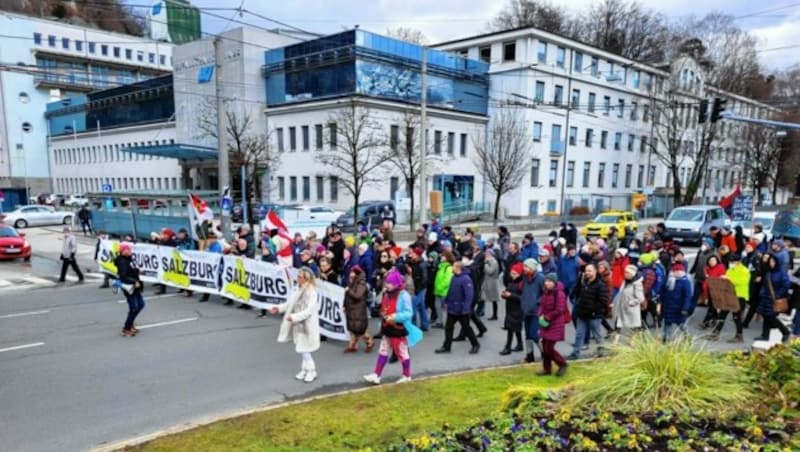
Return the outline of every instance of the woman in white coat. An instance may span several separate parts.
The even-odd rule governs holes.
[[[627,265],[624,271],[624,282],[614,301],[615,317],[615,327],[618,329],[638,329],[642,327],[641,314],[641,306],[645,303],[645,299],[643,285],[643,278],[639,275],[637,266],[631,265]],[[619,336],[618,334],[614,340],[618,340]]]
[[[301,370],[296,376],[297,379],[309,383],[315,380],[317,376],[315,365],[311,353],[320,348],[320,335],[318,315],[318,301],[314,275],[308,267],[303,267],[298,271],[297,278],[298,286],[290,300],[271,309],[271,314],[283,313],[284,317],[280,327],[278,342],[284,343],[291,341],[295,344],[295,351],[303,356]]]

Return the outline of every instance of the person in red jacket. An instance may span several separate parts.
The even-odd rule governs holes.
[[[569,313],[563,285],[559,280],[556,273],[550,273],[545,276],[544,291],[541,296],[538,312],[539,320],[539,332],[542,344],[543,369],[536,374],[541,376],[550,375],[552,371],[552,361],[558,365],[557,376],[563,376],[567,368],[566,360],[555,348],[557,343],[565,339],[565,326]]]
[[[707,313],[700,325],[700,329],[706,329],[712,326],[718,316],[718,312],[714,307],[709,293],[707,279],[709,278],[719,278],[724,276],[726,272],[726,268],[721,261],[720,257],[715,254],[708,257],[704,271],[705,271],[706,278],[703,282],[702,291],[703,295],[708,301]]]
[[[615,252],[611,265],[611,276],[610,287],[612,291],[611,296],[613,299],[617,292],[623,284],[625,277],[625,268],[630,264],[630,260],[628,256],[627,257],[628,251],[626,248],[618,248]]]
[[[735,254],[740,252],[736,242],[736,238],[729,228],[723,228],[721,234],[722,238],[721,239],[721,246],[727,246],[731,253]]]

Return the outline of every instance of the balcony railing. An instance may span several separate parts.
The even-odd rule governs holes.
[[[120,79],[113,80],[100,76],[93,77],[86,74],[66,74],[55,72],[45,72],[41,71],[34,75],[34,81],[37,86],[42,86],[63,87],[89,91],[111,88],[128,83],[133,83],[135,79],[128,79],[124,80]]]

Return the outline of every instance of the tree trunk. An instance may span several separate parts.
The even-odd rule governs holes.
[[[409,178],[406,182],[408,193],[410,200],[410,208],[409,229],[410,233],[414,231],[414,213],[415,209],[414,192],[414,178]],[[420,224],[422,224],[424,220],[422,213],[420,219]]]
[[[673,197],[674,203],[676,207],[682,205],[681,193],[681,189],[680,180],[673,170]]]
[[[756,196],[756,197],[755,201],[757,206],[761,206],[762,204],[761,188],[760,185],[756,184],[754,188]]]
[[[358,232],[357,227],[357,223],[359,219],[358,216],[359,198],[360,192],[355,192],[357,193],[353,193],[354,203],[354,210],[353,214],[354,226],[356,229],[356,233]]]
[[[777,197],[778,185],[779,185],[778,181],[778,177],[776,176],[773,181],[772,186],[772,196],[771,203],[772,201],[772,206],[774,206],[778,204]]]
[[[499,203],[501,196],[501,194],[499,190],[496,193],[495,203],[494,210],[493,219],[495,224],[497,223],[498,219],[499,207]]]

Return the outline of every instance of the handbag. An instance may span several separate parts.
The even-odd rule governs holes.
[[[773,302],[773,311],[776,313],[784,313],[789,312],[789,307],[788,298],[785,297],[781,298],[776,298],[773,287],[771,279],[768,274],[766,275],[768,288]]]

